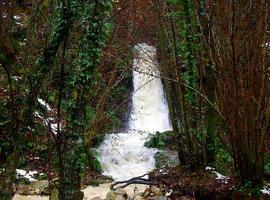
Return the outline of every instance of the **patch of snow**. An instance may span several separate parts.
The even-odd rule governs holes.
[[[43,118],[40,114],[40,113],[35,111],[34,114],[35,116],[41,119],[43,119]]]
[[[263,43],[262,47],[269,48],[270,48],[270,42],[268,42],[264,44]]]
[[[208,166],[205,168],[205,170],[210,171],[214,170],[216,169]]]
[[[18,15],[14,15],[13,18],[16,20],[20,20],[21,18],[22,17]]]
[[[210,171],[217,176],[216,178],[217,180],[221,180],[222,182],[227,184],[229,179],[230,179],[230,178],[221,174],[214,170],[216,169],[211,167],[206,167],[206,169],[204,170]]]
[[[52,110],[48,103],[47,103],[42,99],[38,98],[38,102],[49,111],[51,111]]]
[[[13,79],[16,81],[20,80],[22,78],[19,76],[12,76],[12,80]]]
[[[216,179],[219,180],[223,181],[222,182],[227,184],[229,179],[229,177],[227,177],[215,171],[212,172],[215,173],[217,175]]]
[[[167,192],[166,192],[165,196],[170,196],[172,194],[173,190],[171,189]]]
[[[6,13],[2,13],[2,17],[5,18],[7,18],[8,14]]]
[[[270,195],[270,188],[265,186],[261,191],[263,194]]]
[[[58,124],[53,121],[55,121],[54,118],[49,117],[49,118],[44,117],[38,112],[34,112],[34,115],[39,118],[43,120],[43,124],[49,127],[51,131],[55,134],[57,134],[57,128]],[[61,123],[59,125],[60,127],[60,131],[61,129]]]
[[[38,174],[38,172],[36,171],[28,171],[28,172],[24,170],[20,169],[16,169],[17,178],[21,178],[22,177],[27,179],[31,182],[38,181],[34,178],[33,177]]]

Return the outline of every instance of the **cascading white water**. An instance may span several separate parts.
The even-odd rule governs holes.
[[[165,131],[171,129],[167,105],[161,80],[158,78],[160,74],[158,69],[156,57],[156,48],[143,43],[135,46],[135,56],[133,64],[133,85],[134,89],[132,99],[132,110],[129,121],[129,128],[126,132],[107,135],[104,141],[98,149],[101,158],[100,160],[104,175],[112,176],[116,180],[125,180],[137,176],[142,175],[154,169],[155,163],[154,156],[157,150],[155,149],[145,147],[144,144],[149,134],[154,133],[157,131]]]

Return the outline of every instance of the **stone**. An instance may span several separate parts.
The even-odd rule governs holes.
[[[155,158],[156,163],[155,164],[156,168],[161,168],[165,166],[172,167],[177,166],[179,165],[178,152],[169,150],[166,150],[156,153]]]
[[[49,200],[58,200],[58,193],[59,193],[57,189],[54,189],[51,193],[50,198],[49,196]]]
[[[115,199],[116,200],[126,200],[128,198],[122,197],[124,196],[117,195]]]
[[[36,191],[30,190],[28,191],[28,195],[36,195],[38,193],[34,192]]]
[[[158,200],[168,200],[168,197],[164,196],[160,196],[159,195]]]
[[[146,198],[144,198],[144,197],[140,195],[137,195],[133,197],[132,200],[146,200]]]
[[[116,195],[115,191],[111,190],[107,193],[106,198],[106,200],[115,200],[116,199]]]
[[[117,200],[128,199],[128,197],[127,193],[124,189],[120,188],[119,188],[115,190],[116,198]]]
[[[46,188],[44,188],[41,192],[40,190],[40,195],[50,196],[51,192],[52,189],[48,187]]]
[[[99,197],[95,197],[91,199],[89,200],[101,200],[103,199]]]
[[[120,188],[119,188],[115,190],[115,194],[118,195],[124,195],[128,193],[124,190],[125,189]]]
[[[48,189],[49,183],[49,181],[47,180],[40,180],[42,181],[37,181],[32,183],[31,185],[31,189],[32,187],[34,191],[35,189],[36,194],[41,194],[43,190],[44,191],[47,187]]]
[[[155,186],[151,186],[150,188],[152,193],[155,195],[153,196],[163,196],[162,191],[161,189]]]
[[[148,198],[146,197],[150,196],[151,192],[151,189],[150,188],[146,188],[143,194],[143,197]]]

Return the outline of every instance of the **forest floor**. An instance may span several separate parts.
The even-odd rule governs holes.
[[[270,200],[270,193],[269,189],[263,189],[259,188],[250,190],[236,189],[234,179],[229,177],[224,176],[217,172],[212,168],[208,167],[204,170],[192,170],[186,166],[176,166],[178,167],[173,167],[156,170],[150,173],[150,179],[161,188],[168,193],[170,193],[170,199],[179,199],[214,200],[251,200],[255,199],[264,200]]]
[[[158,134],[160,135],[147,143],[151,147],[157,147],[161,144],[163,154],[157,154],[156,159],[157,169],[153,171],[149,174],[149,179],[162,190],[163,195],[169,196],[169,199],[190,200],[247,200],[257,199],[262,200],[270,199],[270,189],[257,188],[243,191],[243,188],[236,189],[233,176],[224,176],[213,169],[215,168],[208,167],[203,170],[194,170],[187,166],[176,166],[180,163],[175,162],[177,159],[175,148],[172,148],[174,139],[165,134],[166,138],[163,138],[164,134]],[[90,200],[96,197],[102,199],[106,199],[106,196],[110,190],[110,186],[113,181],[112,179],[97,173],[87,170],[82,179],[82,189],[85,195],[83,200]],[[47,179],[39,180],[37,183],[33,182],[29,184],[22,182],[18,184],[16,197],[12,200],[47,200],[52,188],[48,188],[49,183]],[[146,185],[130,185],[124,189],[129,196],[134,196],[134,189],[138,190],[137,192],[142,192],[150,187]],[[52,181],[52,185],[57,185],[58,179],[56,173],[51,176]],[[163,144],[171,144],[169,148],[165,145]],[[164,154],[164,152],[169,152],[170,155]],[[46,195],[42,197],[36,195]]]

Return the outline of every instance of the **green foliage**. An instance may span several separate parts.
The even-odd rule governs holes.
[[[91,148],[89,151],[89,155],[91,158],[92,159],[88,161],[90,161],[89,166],[92,170],[96,172],[100,172],[102,171],[100,161],[99,163],[100,158],[99,160],[99,155],[96,150]]]
[[[166,145],[168,145],[168,143],[167,143],[173,136],[173,132],[169,131],[164,131],[166,132],[156,132],[156,134],[155,135],[151,135],[149,139],[145,142],[145,146],[149,148],[156,148],[161,150],[165,149]]]
[[[261,195],[261,191],[262,187],[261,185],[255,185],[255,187],[251,181],[247,181],[236,190],[242,193],[246,194],[250,196],[251,193],[252,197],[259,197]]]
[[[227,175],[229,174],[230,167],[228,166],[232,166],[233,162],[233,160],[231,156],[228,151],[221,146],[217,146],[219,147],[216,147],[216,154],[215,165],[216,169],[222,173],[222,174]]]
[[[167,0],[171,4],[181,5],[178,11],[174,11],[168,14],[169,17],[177,21],[177,29],[179,36],[177,43],[176,51],[181,60],[184,70],[183,77],[184,83],[190,87],[185,87],[185,98],[192,106],[196,106],[197,93],[191,88],[198,89],[199,72],[197,67],[199,59],[197,57],[202,49],[202,37],[199,30],[199,25],[196,18],[194,6],[192,2],[187,0]]]
[[[264,168],[265,168],[265,171],[270,172],[270,162],[266,164]]]

